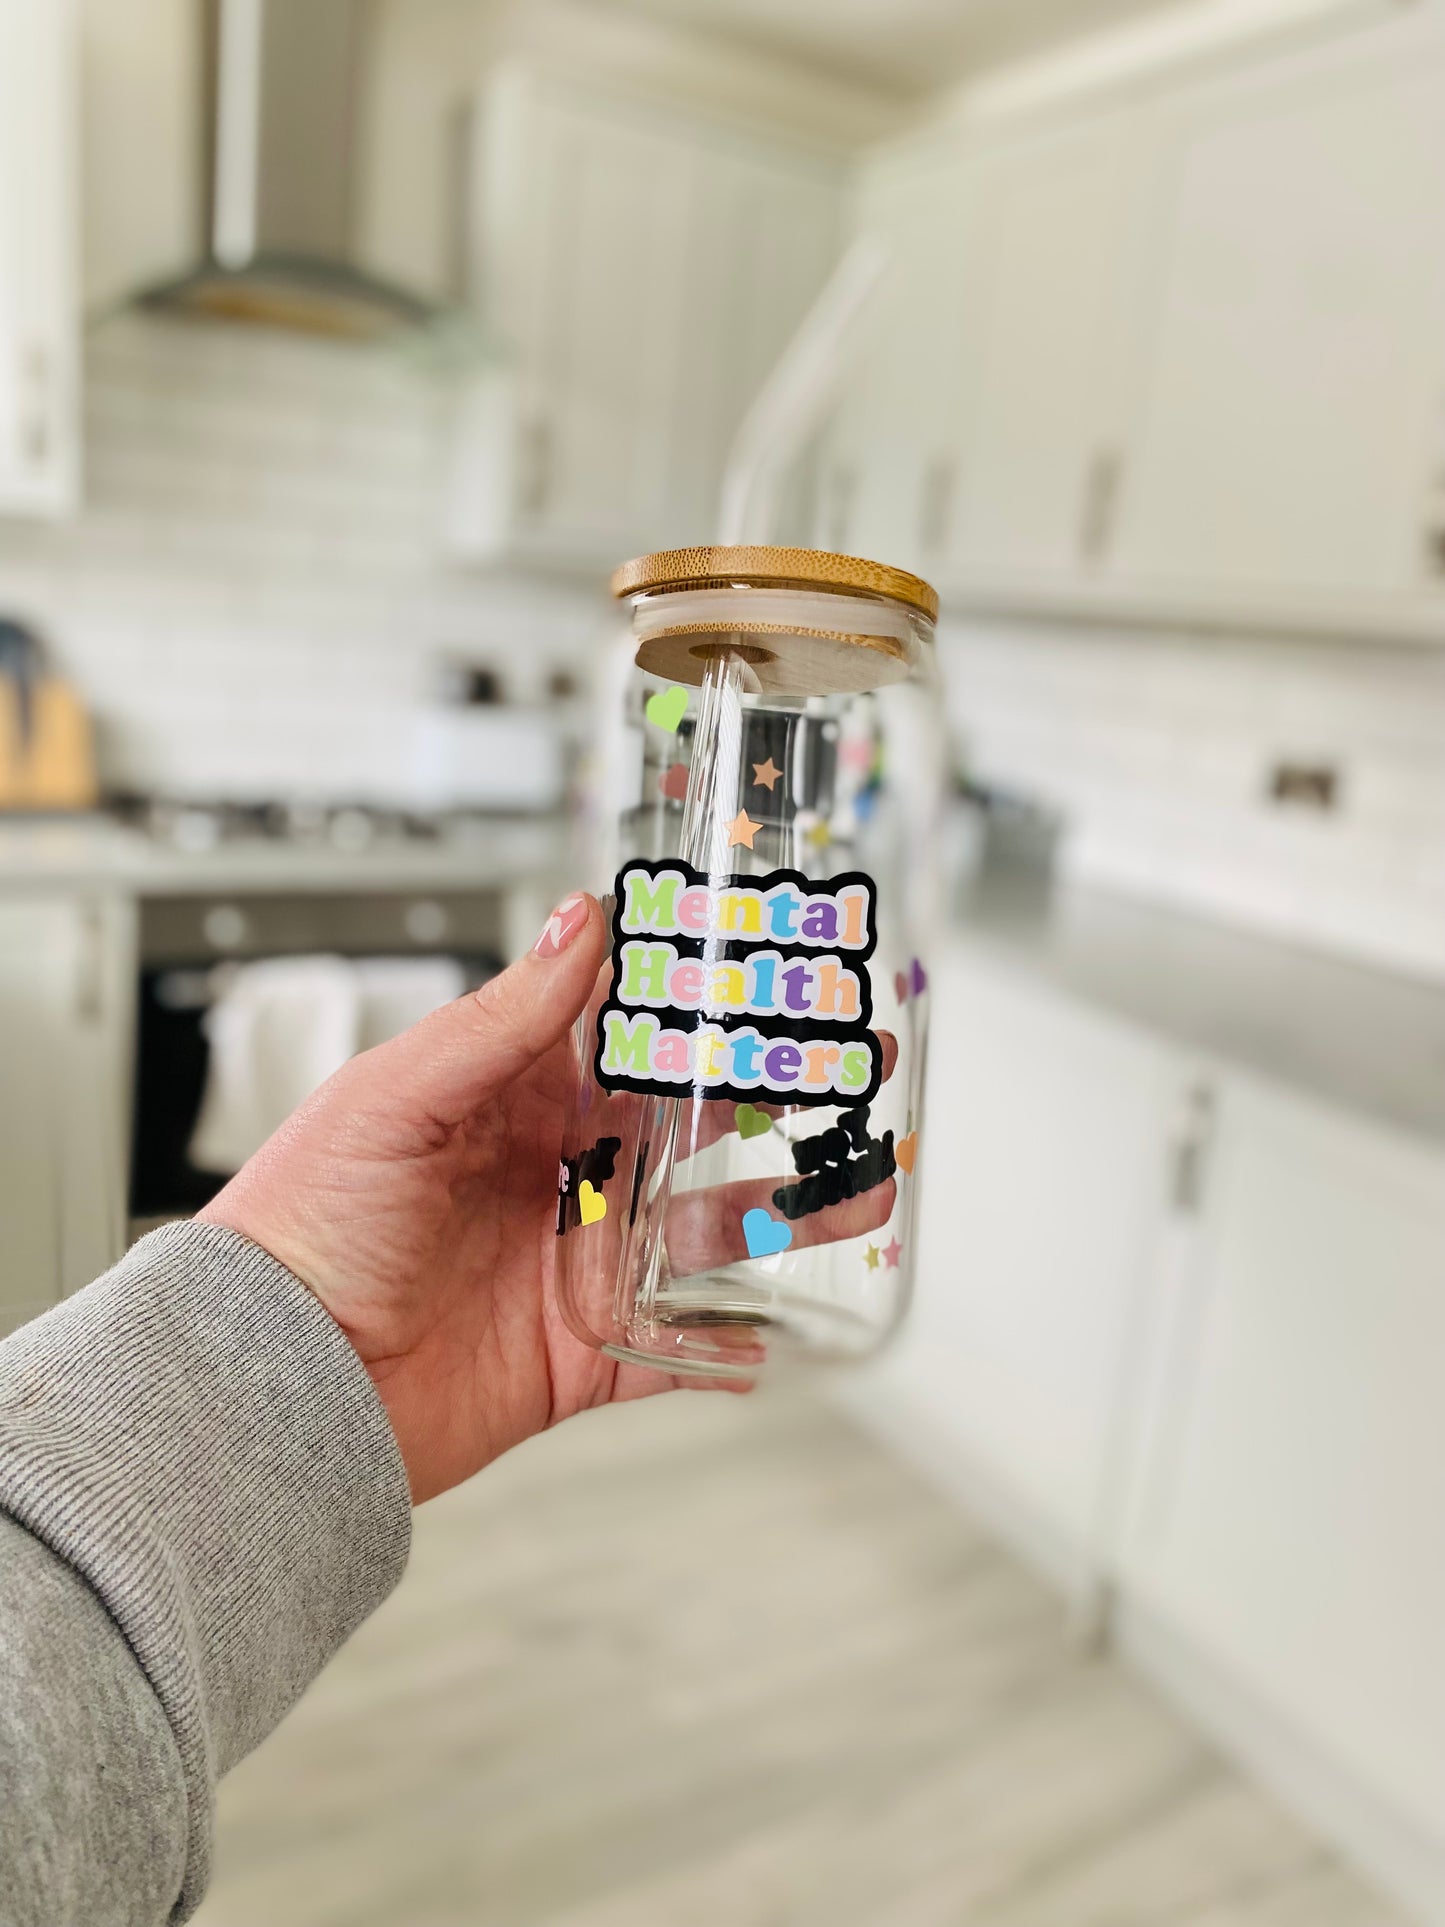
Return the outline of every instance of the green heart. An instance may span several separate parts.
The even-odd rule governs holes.
[[[739,1134],[744,1140],[769,1132],[772,1128],[772,1119],[751,1104],[744,1103],[735,1106],[735,1121]]]
[[[688,699],[687,691],[681,687],[674,686],[663,692],[658,692],[649,698],[646,705],[646,716],[649,721],[670,734],[675,733],[687,707]]]

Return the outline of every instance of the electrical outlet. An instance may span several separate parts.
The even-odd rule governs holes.
[[[1331,763],[1282,760],[1273,764],[1269,772],[1267,792],[1270,801],[1278,806],[1324,813],[1336,811],[1341,801],[1341,773],[1337,765]]]

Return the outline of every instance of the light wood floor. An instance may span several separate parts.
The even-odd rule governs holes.
[[[1130,1678],[1071,1646],[1057,1602],[1018,1565],[828,1409],[808,1401],[685,1395],[587,1418],[529,1446],[418,1516],[413,1566],[401,1590],[353,1641],[287,1723],[223,1788],[217,1883],[199,1918],[203,1927],[968,1927],[1391,1927],[1396,1918]]]

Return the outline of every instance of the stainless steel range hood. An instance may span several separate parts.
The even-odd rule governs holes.
[[[140,296],[143,306],[356,339],[375,339],[429,323],[440,315],[437,305],[370,274],[355,259],[357,159],[369,0],[197,0],[205,9],[205,161],[207,173],[202,202],[208,221],[200,265],[192,272]]]

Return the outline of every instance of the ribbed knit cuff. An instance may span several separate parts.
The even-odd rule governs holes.
[[[351,1344],[310,1292],[270,1255],[232,1231],[185,1223],[166,1227],[143,1239],[112,1272],[0,1345],[0,1506],[85,1577],[123,1631],[170,1721],[185,1773],[189,1803],[187,1876],[177,1918],[189,1915],[209,1877],[215,1779],[269,1733],[337,1648],[398,1583],[410,1548],[410,1507],[407,1477],[385,1412]]]

